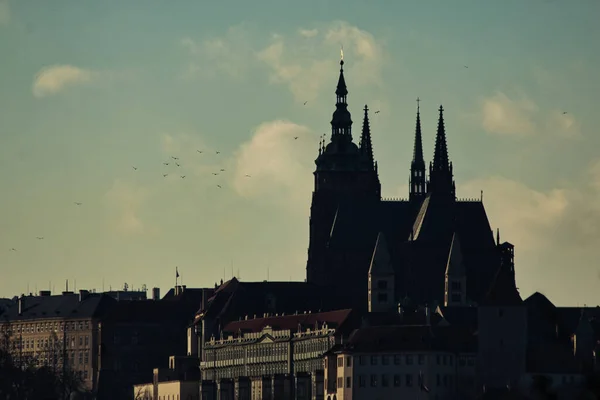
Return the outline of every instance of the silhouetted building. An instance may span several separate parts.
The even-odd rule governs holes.
[[[0,330],[3,338],[8,338],[7,343],[0,344],[4,347],[8,347],[18,363],[49,367],[60,374],[70,369],[82,380],[86,389],[94,391],[98,388],[99,366],[99,353],[101,338],[99,332],[102,319],[117,302],[112,297],[81,290],[77,294],[67,291],[60,295],[52,295],[50,291],[41,291],[39,296],[22,296],[0,316]]]
[[[407,297],[417,304],[444,304],[447,262],[453,237],[460,234],[463,276],[451,280],[451,286],[457,288],[451,296],[463,303],[480,302],[488,290],[500,263],[500,258],[486,214],[482,200],[460,200],[456,198],[452,163],[449,159],[443,113],[443,108],[439,107],[439,117],[433,159],[427,172],[423,153],[420,108],[417,113],[413,159],[410,166],[409,200],[389,201],[381,199],[381,187],[374,155],[367,107],[365,107],[359,146],[353,142],[352,129],[353,122],[347,104],[347,91],[342,62],[336,93],[336,106],[331,123],[331,138],[328,144],[321,143],[316,163],[310,222],[310,235],[307,266],[307,282],[326,287],[347,301],[346,306],[365,309],[368,304],[368,273],[378,237],[382,232],[387,240],[388,251],[394,274],[394,304]]]

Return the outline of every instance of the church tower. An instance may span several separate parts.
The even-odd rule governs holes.
[[[421,200],[424,198],[427,192],[426,179],[425,173],[426,171],[425,163],[423,155],[423,151],[421,127],[420,115],[419,98],[417,98],[417,111],[413,158],[411,164],[409,184],[410,189],[409,196],[410,201]]]
[[[429,175],[430,181],[428,187],[429,193],[436,195],[438,197],[442,197],[455,201],[455,183],[453,179],[453,169],[452,164],[449,160],[444,120],[443,115],[443,106],[439,107],[439,116],[438,125],[435,143],[434,158],[432,163],[430,163],[430,170]]]
[[[395,273],[392,264],[388,246],[384,235],[381,231],[378,235],[368,274],[368,312],[386,312],[395,310]]]
[[[320,142],[318,156],[315,161],[316,167],[314,174],[314,188],[312,199],[309,233],[310,234],[307,267],[307,282],[322,285],[330,285],[335,283],[337,273],[336,268],[328,259],[330,251],[328,245],[334,222],[340,205],[346,203],[360,204],[371,209],[381,198],[381,186],[374,157],[368,113],[368,109],[365,105],[363,124],[360,139],[360,147],[353,142],[352,133],[353,122],[348,108],[347,99],[348,92],[344,74],[344,60],[341,59],[339,77],[336,89],[336,103],[331,122],[331,135],[329,143]]]
[[[467,305],[466,284],[466,268],[463,262],[461,247],[458,233],[455,232],[452,239],[445,275],[444,307],[455,306],[463,306]]]

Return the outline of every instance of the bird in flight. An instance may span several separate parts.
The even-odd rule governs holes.
[[[181,179],[183,179],[187,176],[183,175],[182,174]]]
[[[197,150],[198,153],[202,153],[202,151],[201,150]]]
[[[470,68],[466,65],[464,65],[464,68]]]
[[[562,114],[565,115],[568,113],[565,111],[563,111]]]
[[[169,175],[167,174],[163,174],[163,178],[164,176],[165,178]]]
[[[296,136],[295,135],[294,140],[297,140],[298,138],[298,136]]]
[[[220,154],[220,151],[216,151],[216,154]]]
[[[224,172],[226,170],[224,169],[220,169],[221,172]]]
[[[373,113],[376,114],[380,113],[380,110],[378,110]]]
[[[180,167],[180,164],[179,163],[175,163],[176,165],[176,166]]]
[[[139,169],[137,167],[133,166],[131,167],[135,170]]]
[[[303,105],[306,105],[307,103],[307,101],[305,101]]]
[[[170,164],[167,162],[162,163],[166,166],[167,166]]]
[[[217,173],[213,173],[213,175],[217,176],[219,174]]]
[[[43,238],[45,237],[36,237],[36,239],[41,240],[45,239]]]
[[[17,251],[16,248],[11,248],[10,251],[15,251],[16,252]]]
[[[247,174],[246,173],[245,177],[249,178],[252,176]]]
[[[172,156],[172,159],[176,160],[180,160],[178,159],[180,158]]]
[[[222,188],[221,185],[217,185],[218,188]]]
[[[82,203],[80,202],[74,202],[74,204],[78,206],[82,205]]]

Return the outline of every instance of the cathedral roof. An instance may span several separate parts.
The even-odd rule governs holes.
[[[459,235],[456,231],[453,235],[448,258],[446,269],[446,275],[451,276],[458,277],[462,277],[466,276],[466,269],[464,265]]]
[[[392,264],[387,241],[383,232],[379,232],[376,242],[375,247],[371,261],[369,271],[369,275],[376,275],[380,276],[385,275],[394,275],[394,270]]]

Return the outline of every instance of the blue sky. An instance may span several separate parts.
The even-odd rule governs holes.
[[[158,286],[165,290],[173,284],[176,265],[187,286],[208,286],[233,272],[244,280],[302,280],[305,275],[309,203],[318,136],[329,131],[340,46],[344,47],[350,108],[354,116],[356,138],[364,104],[381,112],[370,119],[385,197],[406,197],[417,96],[421,97],[425,152],[431,158],[439,103],[444,103],[450,155],[454,163],[458,197],[478,197],[482,189],[491,225],[516,246],[517,280],[523,296],[539,290],[559,304],[599,304],[597,263],[600,234],[600,161],[596,97],[600,90],[600,54],[596,51],[600,28],[593,19],[600,14],[598,1],[520,0],[498,2],[452,1],[313,1],[209,2],[185,0],[28,1],[0,0],[0,181],[2,188],[0,215],[0,295],[6,297],[37,289],[63,290],[66,278],[83,288]]]

